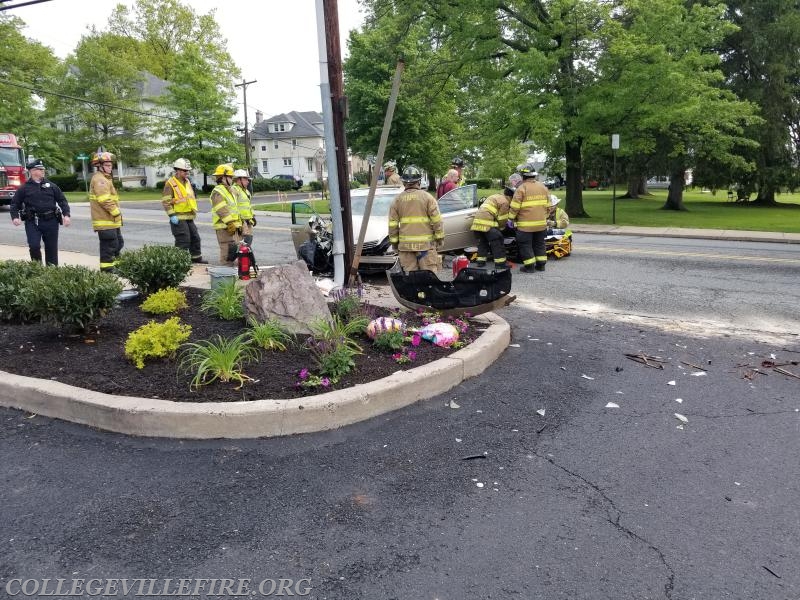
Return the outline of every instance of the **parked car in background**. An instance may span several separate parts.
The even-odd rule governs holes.
[[[272,177],[273,180],[283,180],[292,182],[292,186],[294,190],[300,190],[303,186],[303,180],[298,176],[290,174],[277,174]]]
[[[658,176],[647,179],[647,187],[654,189],[665,189],[669,188],[670,181],[669,177],[665,176]]]
[[[364,273],[377,272],[389,269],[397,260],[397,251],[389,244],[388,233],[388,213],[392,200],[403,191],[403,187],[377,187],[365,235],[359,270]],[[477,184],[472,184],[453,189],[438,200],[439,208],[443,218],[445,237],[444,243],[439,251],[443,253],[459,251],[476,244],[474,233],[469,229],[480,202],[477,193]],[[292,204],[291,219],[291,235],[296,251],[300,250],[301,245],[318,233],[320,226],[330,231],[330,219],[328,215],[320,215],[304,202],[296,202]],[[351,204],[354,244],[357,243],[364,215],[369,188],[351,189]]]

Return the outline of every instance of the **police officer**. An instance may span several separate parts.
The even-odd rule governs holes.
[[[437,201],[427,192],[420,189],[421,172],[417,167],[409,165],[403,172],[401,177],[405,188],[403,192],[397,195],[390,206],[388,227],[389,241],[398,251],[401,268],[406,272],[421,270],[438,271],[441,267],[441,259],[436,250],[444,244],[444,232],[442,220]]]
[[[17,227],[24,221],[31,261],[42,262],[41,245],[43,240],[45,249],[45,261],[47,265],[58,265],[58,240],[59,226],[62,221],[65,226],[70,226],[70,210],[67,200],[59,187],[45,178],[45,166],[40,159],[27,164],[29,178],[22,187],[17,190],[11,202],[10,211],[12,222]]]

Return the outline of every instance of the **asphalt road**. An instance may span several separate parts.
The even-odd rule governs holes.
[[[0,523],[0,598],[11,578],[186,578],[311,579],[309,598],[350,599],[585,598],[589,599],[698,598],[787,599],[800,597],[800,463],[800,380],[760,367],[762,360],[800,361],[797,315],[800,256],[793,246],[590,236],[577,237],[575,255],[513,284],[520,299],[501,313],[512,324],[513,346],[483,374],[438,397],[339,431],[269,440],[189,442],[130,438],[0,409]],[[651,368],[623,356],[641,352],[662,358],[664,369]],[[266,252],[291,250],[286,233],[276,232]],[[0,243],[12,243],[9,226],[0,223]],[[133,238],[138,216],[125,223]]]

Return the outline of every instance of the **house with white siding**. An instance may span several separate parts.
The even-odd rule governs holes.
[[[253,165],[258,175],[268,178],[278,174],[289,174],[300,177],[306,183],[327,176],[327,170],[324,158],[324,143],[323,120],[321,113],[314,111],[293,111],[277,115],[263,120],[263,113],[257,111],[255,124],[250,133],[251,155]]]

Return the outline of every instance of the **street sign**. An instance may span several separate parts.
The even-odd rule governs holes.
[[[86,160],[89,158],[88,155],[84,154],[80,154],[74,158],[76,158],[76,160]]]

